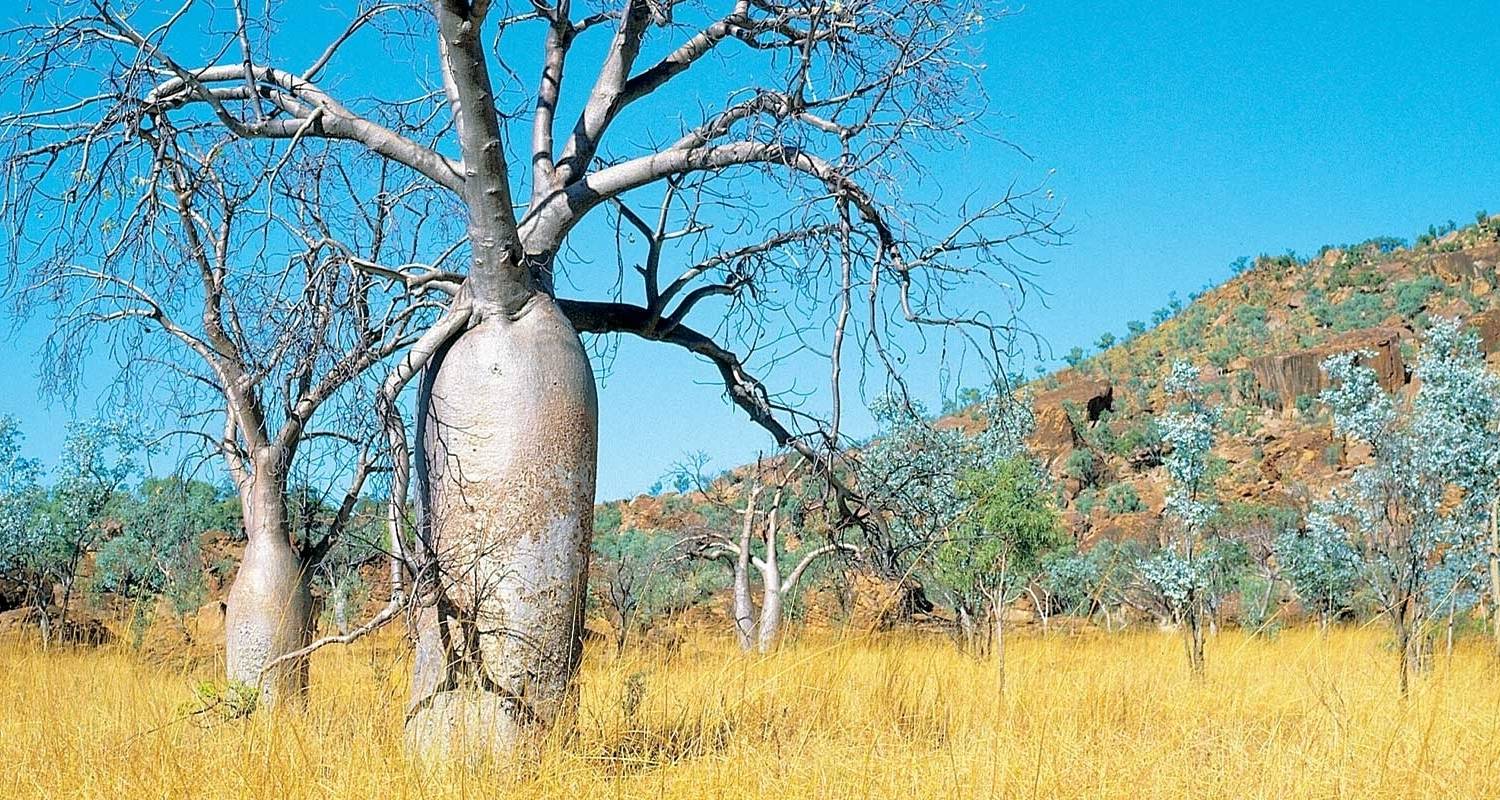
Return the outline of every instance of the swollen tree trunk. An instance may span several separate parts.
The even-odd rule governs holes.
[[[543,731],[569,712],[577,699],[571,685],[581,657],[587,562],[592,531],[597,439],[597,404],[593,375],[580,339],[551,298],[538,292],[512,315],[491,306],[476,307],[474,324],[437,353],[424,378],[419,400],[419,446],[417,469],[420,507],[431,570],[416,591],[429,599],[417,620],[417,649],[406,731],[409,745],[418,753],[513,749],[527,731]]]
[[[282,483],[259,473],[241,493],[248,543],[226,600],[225,621],[227,678],[232,682],[260,688],[260,702],[269,707],[285,702],[300,702],[305,696],[309,669],[306,658],[294,659],[266,668],[272,661],[307,644],[312,628],[312,603],[305,567],[289,536]]]

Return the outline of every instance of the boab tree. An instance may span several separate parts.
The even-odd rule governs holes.
[[[20,90],[23,109],[7,116],[10,153],[7,213],[16,297],[23,313],[50,313],[55,325],[44,347],[50,388],[65,393],[89,374],[98,382],[96,347],[104,344],[119,369],[113,399],[166,414],[162,422],[202,446],[184,449],[219,457],[239,494],[247,544],[226,601],[227,678],[260,689],[263,702],[301,693],[307,682],[305,659],[277,659],[305,645],[312,623],[308,576],[345,524],[378,458],[364,419],[373,394],[362,378],[414,340],[431,305],[402,292],[386,293],[387,281],[356,266],[354,258],[402,258],[405,237],[419,236],[425,186],[399,183],[381,161],[349,162],[312,143],[284,153],[259,152],[234,133],[174,115],[183,98],[152,83],[164,77],[151,62],[152,40],[141,38],[136,61],[115,62],[96,43],[130,41],[140,34],[111,12],[101,9],[92,21],[30,26],[12,34],[8,76]],[[288,491],[300,471],[303,479],[341,487],[335,494],[336,515],[315,531],[291,528]],[[110,81],[101,93],[58,106],[52,84],[34,72],[39,58],[77,77],[103,68]]]
[[[595,467],[597,412],[593,374],[578,333],[627,334],[684,348],[714,365],[731,400],[777,440],[835,474],[830,452],[840,440],[841,373],[852,364],[896,371],[918,348],[971,351],[992,362],[1025,284],[1023,242],[1052,237],[1052,219],[1026,191],[937,210],[916,193],[926,157],[955,142],[976,120],[983,100],[970,45],[988,4],[961,0],[862,0],[831,4],[744,0],[704,5],[658,0],[618,0],[586,13],[561,0],[502,5],[483,0],[367,4],[346,26],[300,4],[234,4],[234,15],[184,8],[117,10],[102,0],[52,10],[56,22],[25,26],[10,74],[37,99],[36,87],[68,86],[74,99],[24,111],[40,159],[82,142],[74,168],[97,169],[110,150],[94,145],[105,131],[133,137],[141,119],[168,116],[184,127],[221,130],[269,158],[315,146],[379,158],[390,169],[444,191],[468,230],[458,245],[468,267],[405,266],[361,253],[368,271],[398,279],[415,291],[438,288],[456,292],[448,312],[407,360],[402,380],[420,369],[415,467],[419,516],[411,570],[425,582],[408,731],[424,747],[466,728],[480,742],[508,748],[524,729],[544,729],[568,707],[578,659]],[[776,363],[778,341],[794,341],[829,357],[831,408],[819,419],[762,385],[752,365]],[[647,245],[627,300],[623,272],[601,275],[589,258],[609,223]],[[285,25],[304,38],[327,26],[329,44],[306,68],[293,68]],[[892,332],[902,322],[935,329],[930,339]],[[361,51],[371,30],[383,31],[384,53]],[[370,59],[403,65],[370,81]],[[842,486],[837,505],[849,517],[862,514]],[[320,198],[349,191],[337,180],[323,180]],[[636,213],[641,202],[658,204],[658,215]]]
[[[758,464],[754,472],[743,478],[736,536],[706,525],[680,542],[689,557],[722,560],[731,566],[732,612],[736,638],[742,651],[770,652],[779,644],[788,598],[818,562],[839,554],[850,556],[860,553],[859,547],[833,536],[790,551],[791,538],[782,527],[787,518],[804,509],[796,507],[806,502],[797,484],[800,463],[789,468],[783,458],[773,468]],[[708,496],[729,488],[727,479],[721,479],[716,486],[702,487]],[[752,569],[759,578],[760,608],[755,607]],[[765,499],[767,483],[771,486],[770,497]],[[784,565],[783,557],[793,559]],[[803,541],[812,539],[803,533]]]

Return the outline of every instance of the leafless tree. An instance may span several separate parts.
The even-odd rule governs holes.
[[[856,545],[834,538],[801,549],[790,571],[784,573],[780,560],[785,548],[782,526],[789,486],[796,477],[794,469],[783,468],[774,476],[765,476],[759,468],[743,481],[743,507],[737,511],[742,516],[737,537],[709,529],[694,532],[682,541],[683,549],[689,557],[723,560],[732,567],[732,610],[737,641],[743,651],[770,652],[779,643],[787,598],[798,586],[813,565],[824,558],[838,554],[855,555],[861,550]],[[757,616],[751,567],[760,578],[760,607]],[[766,481],[773,485],[769,505],[763,509],[762,502]]]
[[[129,82],[145,78],[148,61],[110,65],[125,82],[95,97],[69,101],[37,72],[36,58],[83,72],[100,68],[102,56],[81,39],[57,40],[74,22],[24,27],[10,34],[6,79],[21,89],[23,110],[5,117],[10,155],[6,202],[16,299],[26,313],[50,312],[55,326],[44,348],[50,388],[64,393],[98,366],[94,350],[103,344],[121,371],[115,390],[128,401],[164,411],[175,429],[221,459],[241,496],[247,545],[226,604],[228,678],[261,687],[265,703],[301,693],[306,684],[306,661],[295,658],[266,669],[277,656],[302,646],[312,627],[307,576],[337,538],[378,459],[363,428],[373,392],[360,385],[362,376],[410,343],[426,324],[428,305],[356,265],[354,253],[377,259],[404,247],[395,234],[404,209],[421,203],[422,187],[399,187],[381,162],[350,163],[326,146],[276,153],[255,149],[233,133],[172,115],[173,103],[130,95]],[[332,500],[337,513],[316,531],[292,530],[289,487],[300,471],[302,480],[345,485]],[[122,23],[92,35],[127,38],[134,31]],[[324,200],[344,193],[369,205]],[[101,9],[96,24],[119,20]]]
[[[806,457],[835,486],[835,504],[845,519],[880,524],[837,477],[846,373],[883,375],[904,392],[901,372],[918,350],[996,365],[1029,282],[1027,247],[1055,236],[1049,201],[1038,191],[923,185],[928,160],[948,159],[984,109],[971,37],[994,9],[979,0],[853,0],[834,2],[615,0],[584,11],[563,0],[498,5],[487,0],[364,3],[342,21],[302,4],[269,1],[253,19],[247,5],[115,8],[102,0],[55,5],[51,21],[18,28],[9,75],[33,100],[10,123],[28,131],[16,151],[46,162],[71,148],[73,169],[96,170],[114,157],[99,139],[134,137],[148,118],[227,134],[266,161],[315,148],[381,161],[382,168],[441,192],[467,230],[463,239],[440,240],[405,262],[357,250],[346,259],[417,292],[452,291],[448,313],[406,363],[404,381],[420,369],[415,459],[418,522],[409,569],[423,598],[408,734],[421,749],[438,748],[465,729],[470,741],[506,749],[527,729],[544,729],[571,706],[578,658],[595,472],[597,405],[592,370],[579,334],[627,334],[687,349],[715,367],[730,399],[781,445]],[[831,406],[821,415],[762,383],[758,372],[796,355],[826,358]],[[642,263],[601,275],[583,247],[614,228],[623,244],[646,243]],[[303,35],[328,28],[328,47],[300,70],[284,63],[281,34],[295,26]],[[380,33],[381,63],[400,64],[378,87],[335,95],[372,67],[368,31]],[[440,261],[450,244],[467,256],[466,268],[449,270]],[[324,179],[321,199],[347,188]],[[398,456],[404,432],[389,426]]]

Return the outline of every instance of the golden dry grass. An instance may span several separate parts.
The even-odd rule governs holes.
[[[1442,657],[1406,702],[1394,697],[1393,660],[1378,630],[1307,631],[1267,639],[1226,632],[1212,641],[1208,676],[1189,678],[1179,638],[1150,631],[1108,636],[1017,636],[1011,643],[1007,692],[1001,697],[991,666],[962,657],[941,640],[896,636],[805,640],[770,658],[743,659],[724,641],[703,636],[674,651],[591,652],[585,666],[580,717],[573,734],[546,742],[531,763],[463,763],[424,768],[403,758],[399,730],[405,664],[391,640],[318,655],[314,667],[314,697],[308,710],[203,726],[180,716],[195,682],[213,674],[186,675],[145,664],[124,650],[46,652],[19,642],[0,643],[0,790],[5,796],[69,798],[392,798],[507,797],[550,798],[1072,798],[1500,798],[1500,669],[1481,640]]]

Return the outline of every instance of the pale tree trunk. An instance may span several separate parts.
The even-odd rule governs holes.
[[[990,599],[992,622],[990,649],[990,655],[995,665],[998,689],[1003,695],[1006,687],[1005,619],[1005,608],[1002,595],[996,595]]]
[[[750,572],[752,557],[751,545],[760,489],[759,485],[753,485],[748,493],[738,550],[735,554],[733,581],[733,611],[736,637],[742,651],[749,652],[754,644],[755,628],[754,611],[750,583]]]
[[[348,634],[350,627],[348,610],[349,600],[349,594],[347,586],[344,580],[330,583],[330,600],[332,604],[331,611],[335,627],[342,636]]]
[[[38,615],[38,623],[44,649],[51,647],[52,635],[51,622],[48,612],[48,607],[50,603],[50,586],[46,580],[40,578],[33,582],[32,593],[34,600],[34,606]]]
[[[305,646],[312,631],[312,602],[303,561],[289,538],[282,482],[258,469],[240,493],[248,542],[225,603],[226,669],[228,680],[260,689],[260,702],[268,707],[284,702],[300,702],[305,696],[308,679],[307,659],[295,659],[266,668],[274,659]]]
[[[1492,633],[1497,653],[1500,656],[1500,498],[1491,501],[1490,515],[1489,570],[1491,597]]]
[[[964,651],[972,655],[976,652],[975,631],[976,626],[967,606],[960,605],[958,609],[958,617],[960,632],[964,642]]]
[[[757,642],[758,652],[766,653],[775,648],[779,634],[783,611],[783,588],[778,556],[778,516],[782,493],[779,489],[775,494],[769,514],[765,537],[765,554],[762,560],[762,600]]]
[[[597,404],[593,374],[578,336],[551,298],[539,291],[512,313],[491,305],[475,305],[477,323],[456,337],[427,369],[419,399],[418,497],[435,574],[416,593],[433,597],[418,616],[418,641],[407,727],[408,744],[419,753],[513,750],[527,731],[543,731],[568,714],[576,700],[572,684],[581,656],[587,564],[592,531],[597,439]]]

